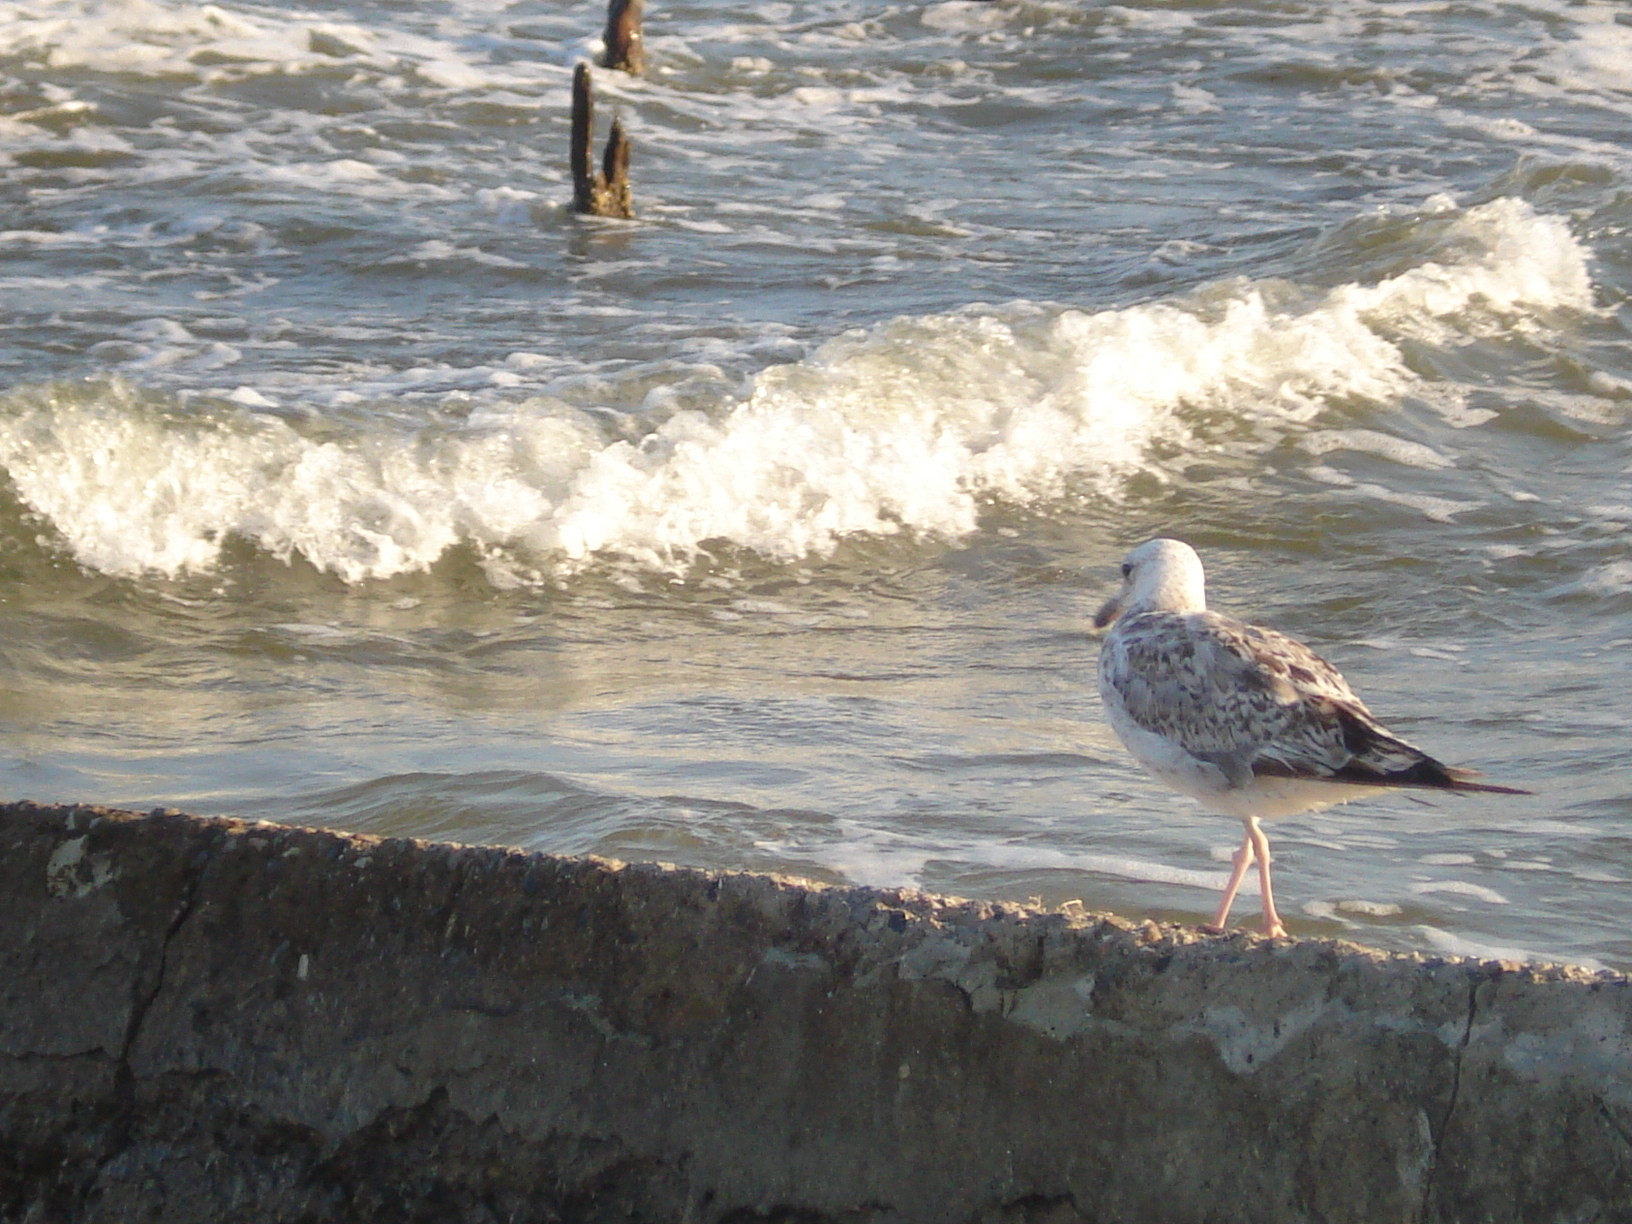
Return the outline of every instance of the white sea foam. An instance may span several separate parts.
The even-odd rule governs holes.
[[[1567,958],[1515,946],[1497,945],[1471,940],[1461,935],[1425,924],[1413,928],[1428,947],[1445,955],[1522,963],[1544,963],[1564,961],[1592,971],[1602,970],[1605,966],[1595,959],[1588,957]]]
[[[1153,470],[1152,443],[1183,443],[1190,454],[1210,444],[1200,418],[1235,420],[1263,448],[1317,416],[1331,398],[1389,403],[1415,384],[1391,336],[1478,328],[1492,310],[1511,317],[1591,304],[1583,251],[1561,222],[1502,199],[1444,223],[1446,255],[1372,286],[1342,285],[1297,310],[1276,309],[1257,285],[1231,282],[1187,299],[1095,312],[1020,304],[900,320],[833,339],[806,361],[764,369],[740,402],[674,412],[634,440],[543,395],[489,406],[458,427],[311,436],[286,419],[227,408],[183,414],[130,391],[19,393],[0,418],[0,461],[20,497],[50,522],[80,564],[112,575],[208,569],[232,535],[355,581],[424,568],[457,543],[472,547],[504,582],[620,556],[657,568],[676,568],[719,540],[783,561],[827,552],[848,535],[907,532],[952,539],[971,531],[986,500],[1024,505],[1065,495],[1117,496],[1129,474]],[[160,319],[130,342],[150,345],[149,366],[186,360],[203,369],[235,362],[238,350]],[[1351,429],[1310,434],[1316,455],[1338,448],[1371,450],[1416,468],[1447,462],[1430,448]],[[524,360],[495,369],[430,372],[450,387],[522,392],[547,373]],[[1447,518],[1468,504],[1356,484],[1353,491]],[[260,395],[298,419],[287,390],[230,385],[221,395],[248,406]],[[413,257],[447,258],[463,252],[427,243]]]
[[[1420,493],[1413,493],[1390,489],[1373,483],[1356,483],[1351,486],[1353,494],[1416,510],[1430,521],[1445,523],[1451,522],[1457,514],[1478,508],[1484,503],[1442,498]]]
[[[1558,42],[1549,57],[1550,66],[1558,83],[1569,89],[1591,92],[1601,91],[1622,96],[1632,87],[1632,31],[1620,23],[1624,12],[1618,4],[1571,5],[1576,23],[1572,31],[1575,37]]]
[[[1441,880],[1412,883],[1409,887],[1412,893],[1419,895],[1435,894],[1439,893],[1471,897],[1495,905],[1504,905],[1509,903],[1506,897],[1492,889],[1469,881],[1457,880]]]
[[[1465,866],[1474,864],[1477,860],[1473,855],[1462,853],[1432,853],[1419,856],[1418,861],[1426,865],[1439,866]]]
[[[1228,880],[1224,873],[1195,870],[1153,860],[1090,852],[1068,851],[1030,843],[1004,842],[965,847],[962,855],[989,868],[1012,870],[1057,870],[1098,874],[1121,879],[1194,888],[1210,892],[1220,891]]]
[[[1374,454],[1402,465],[1426,469],[1453,467],[1453,461],[1429,446],[1368,429],[1315,430],[1301,439],[1298,446],[1312,455],[1321,456],[1337,451],[1348,451]]]
[[[1338,901],[1335,908],[1341,912],[1358,914],[1368,917],[1391,917],[1400,915],[1403,911],[1400,905],[1390,902],[1380,902],[1357,899]]]
[[[1460,214],[1444,241],[1451,252],[1474,248],[1474,257],[1431,261],[1373,286],[1345,285],[1332,293],[1329,308],[1338,313],[1351,309],[1365,319],[1392,324],[1411,334],[1439,340],[1461,327],[1483,330],[1513,324],[1509,315],[1526,317],[1555,308],[1589,309],[1592,304],[1591,284],[1584,251],[1561,218],[1538,216],[1521,200],[1505,198]]]
[[[1579,578],[1560,585],[1553,594],[1567,595],[1584,594],[1600,597],[1622,595],[1632,592],[1632,561],[1614,560],[1594,567]]]
[[[35,5],[0,4],[0,37],[12,54],[43,58],[51,69],[86,69],[107,73],[207,81],[231,80],[270,74],[332,71],[340,63],[371,69],[386,79],[403,73],[435,88],[462,90],[536,84],[540,76],[534,65],[495,62],[488,39],[457,40],[414,31],[409,23],[396,18],[372,28],[330,20],[315,13],[211,4],[168,4],[155,0],[43,0]]]

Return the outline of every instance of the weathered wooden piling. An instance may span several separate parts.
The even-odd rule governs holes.
[[[613,119],[600,171],[593,169],[592,150],[594,127],[594,109],[591,70],[587,63],[578,63],[574,74],[570,158],[574,189],[574,212],[586,215],[633,218],[634,210],[628,178],[631,144],[619,120]]]
[[[645,55],[642,29],[644,0],[611,0],[604,38],[605,50],[601,63],[603,67],[625,71],[635,75],[643,74],[645,67]]]

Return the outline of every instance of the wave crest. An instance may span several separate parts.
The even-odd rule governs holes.
[[[423,569],[456,544],[474,548],[497,583],[573,570],[609,553],[660,569],[686,565],[711,541],[725,541],[780,561],[828,552],[846,536],[904,531],[951,539],[973,530],[983,499],[1026,505],[1083,491],[1114,497],[1130,474],[1149,468],[1154,445],[1201,446],[1198,421],[1222,415],[1264,446],[1335,399],[1390,402],[1415,383],[1393,336],[1449,342],[1491,326],[1535,325],[1548,311],[1591,307],[1585,251],[1562,222],[1506,198],[1450,217],[1435,212],[1436,256],[1379,282],[1305,294],[1290,286],[1231,281],[1184,300],[1095,312],[1022,303],[899,320],[834,339],[805,361],[762,370],[744,400],[673,414],[633,441],[586,414],[544,397],[482,410],[457,427],[327,433],[230,406],[186,412],[120,385],[17,393],[0,418],[0,460],[21,500],[50,523],[79,564],[110,575],[193,573],[217,565],[225,541],[237,536],[284,560],[297,555],[351,583]]]

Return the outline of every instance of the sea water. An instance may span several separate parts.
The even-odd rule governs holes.
[[[539,0],[273,5],[152,0],[0,3],[0,729],[0,771],[8,797],[150,806],[1059,904],[1188,923],[1210,914],[1240,830],[1141,775],[1099,719],[1089,618],[1133,542],[1170,533],[1202,551],[1215,605],[1294,633],[1337,664],[1384,722],[1437,755],[1535,796],[1386,797],[1273,824],[1279,892],[1292,931],[1404,949],[1632,968],[1632,448],[1631,13],[1601,0],[1337,0],[661,2],[647,12],[648,75],[596,72],[599,107],[633,136],[634,222],[574,218],[566,160],[571,71],[596,55],[604,8]]]

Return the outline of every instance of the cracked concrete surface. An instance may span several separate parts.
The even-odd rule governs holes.
[[[1441,1143],[1451,1131],[1451,1126],[1456,1113],[1468,1046],[1472,1038],[1478,1003],[1478,994],[1483,983],[1477,979],[1468,984],[1465,1022],[1460,1036],[1455,1039],[1450,1089],[1443,1117],[1437,1129],[1427,1127],[1430,1146],[1424,1172],[1422,1217],[1427,1218],[1433,1205],[1431,1197],[1436,1187],[1428,1175],[1441,1164]]]
[[[1100,916],[727,874],[386,840],[182,815],[0,805],[0,1220],[60,1221],[666,1221],[724,1224],[1017,1224],[1347,1221],[1632,1221],[1632,996],[1625,978],[1576,970],[1387,955],[1343,943],[1210,936]]]

